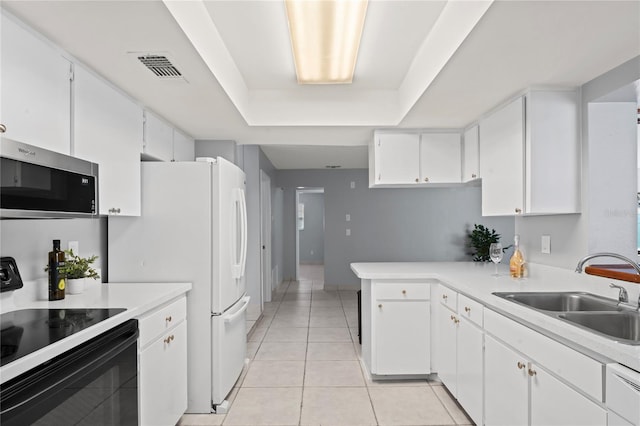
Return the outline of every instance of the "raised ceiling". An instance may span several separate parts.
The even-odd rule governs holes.
[[[467,1],[371,0],[353,86],[297,87],[286,25],[285,10],[281,1],[177,1],[62,1],[2,1],[2,6],[164,118],[197,139],[234,140],[241,144],[290,146],[265,148],[265,152],[278,168],[311,168],[340,163],[340,158],[351,158],[345,146],[366,146],[376,128],[464,128],[503,101],[528,87],[577,87],[624,62],[640,54],[640,1]],[[165,52],[185,76],[185,80],[161,81],[139,63],[131,52]],[[203,11],[199,25],[191,24],[179,11],[193,7]],[[366,150],[360,148],[360,159],[352,164],[366,164]],[[304,146],[326,147],[321,159],[316,148],[297,149]]]

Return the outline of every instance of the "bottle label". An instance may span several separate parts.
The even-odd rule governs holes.
[[[65,280],[64,278],[60,278],[57,286],[58,290],[64,290],[66,285]]]

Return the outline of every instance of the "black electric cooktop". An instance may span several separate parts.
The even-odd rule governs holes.
[[[0,314],[0,323],[1,333],[0,337],[1,353],[0,366],[5,365],[19,358],[34,352],[73,334],[96,324],[124,311],[121,307],[111,309],[26,309]]]

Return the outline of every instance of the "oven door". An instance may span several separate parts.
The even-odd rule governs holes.
[[[137,358],[137,342],[138,332],[136,320],[131,320],[23,374],[0,385],[0,422],[3,426],[32,424],[39,425],[138,425]]]

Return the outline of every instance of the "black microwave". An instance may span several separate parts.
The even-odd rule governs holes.
[[[2,137],[0,145],[0,218],[57,218],[80,217],[98,217],[98,165],[91,162],[8,139]]]

